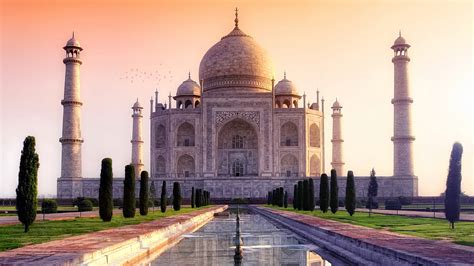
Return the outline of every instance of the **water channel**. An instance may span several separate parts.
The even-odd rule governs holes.
[[[276,226],[260,215],[254,213],[250,210],[240,208],[239,212],[241,236],[243,243],[243,254],[242,265],[339,265],[348,263],[333,256],[325,250],[307,242],[290,231]],[[227,214],[216,217],[197,231],[183,236],[181,241],[158,256],[149,260],[145,265],[241,265],[234,262],[236,229],[236,207],[232,205]]]

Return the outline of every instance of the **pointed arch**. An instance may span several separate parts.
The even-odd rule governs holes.
[[[280,163],[280,172],[282,176],[286,176],[288,177],[293,176],[297,176],[298,174],[298,169],[299,167],[298,160],[295,156],[291,154],[287,154],[282,157]]]
[[[166,145],[166,130],[164,126],[163,125],[159,125],[156,127],[155,136],[155,147],[158,148],[164,148]]]
[[[315,176],[317,177],[321,175],[321,162],[318,156],[314,154],[313,154],[310,159],[310,176]]]
[[[318,147],[318,149],[321,145],[321,138],[320,129],[316,123],[312,123],[310,126],[310,146],[313,147]]]
[[[159,176],[165,176],[166,174],[166,162],[164,157],[160,155],[156,158],[155,164],[156,174]]]
[[[280,146],[298,146],[298,129],[296,125],[292,122],[286,122],[281,126],[280,131]]]
[[[195,161],[193,157],[187,154],[186,154],[179,156],[177,163],[177,168],[178,176],[181,177],[191,177],[195,176]]]
[[[177,133],[177,146],[195,146],[195,130],[194,126],[187,122],[183,122],[178,128]]]

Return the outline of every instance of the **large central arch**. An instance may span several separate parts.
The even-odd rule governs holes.
[[[217,174],[220,176],[258,176],[259,168],[258,162],[259,158],[258,141],[258,133],[254,126],[250,123],[240,118],[236,118],[223,125],[218,132],[217,159],[216,157]]]

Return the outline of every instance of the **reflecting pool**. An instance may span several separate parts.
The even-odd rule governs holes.
[[[263,217],[257,214],[250,213],[245,209],[240,209],[241,236],[243,241],[243,256],[242,265],[319,265],[344,264],[315,245],[309,244],[290,231],[277,227]],[[193,233],[185,235],[180,242],[146,264],[153,265],[234,265],[234,259],[236,224],[236,217],[235,208],[231,208],[228,216],[218,216],[201,228]]]

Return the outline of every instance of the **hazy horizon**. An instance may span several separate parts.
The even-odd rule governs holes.
[[[269,1],[221,1],[217,0],[191,1],[152,1],[112,0],[91,1],[5,0],[0,2],[0,97],[1,101],[0,116],[0,197],[15,196],[20,155],[24,138],[29,135],[35,136],[40,160],[39,179],[39,195],[56,194],[56,180],[60,175],[62,112],[65,67],[62,61],[65,54],[63,47],[73,31],[84,49],[81,55],[82,136],[84,140],[82,153],[83,177],[99,177],[101,158],[112,157],[115,178],[123,176],[124,166],[130,162],[132,125],[131,108],[137,97],[144,107],[145,170],[149,170],[149,101],[157,88],[161,102],[168,102],[168,93],[174,95],[178,86],[188,77],[188,70],[196,81],[200,61],[205,52],[234,28],[234,7],[239,7],[239,26],[267,50],[273,60],[276,81],[281,80],[285,70],[289,79],[296,83],[301,94],[307,93],[307,103],[316,101],[316,88],[326,100],[325,128],[326,170],[330,169],[332,125],[330,107],[336,98],[342,105],[345,170],[354,170],[355,176],[367,176],[374,166],[378,176],[391,176],[393,169],[393,105],[389,102],[393,97],[393,52],[390,48],[400,31],[410,45],[409,73],[411,82],[414,143],[414,170],[419,179],[419,195],[438,195],[444,191],[451,148],[456,140],[464,146],[462,191],[474,196],[473,154],[472,9],[472,1],[398,1],[392,0],[368,1]],[[131,80],[129,72],[160,73],[160,80],[144,76]]]

